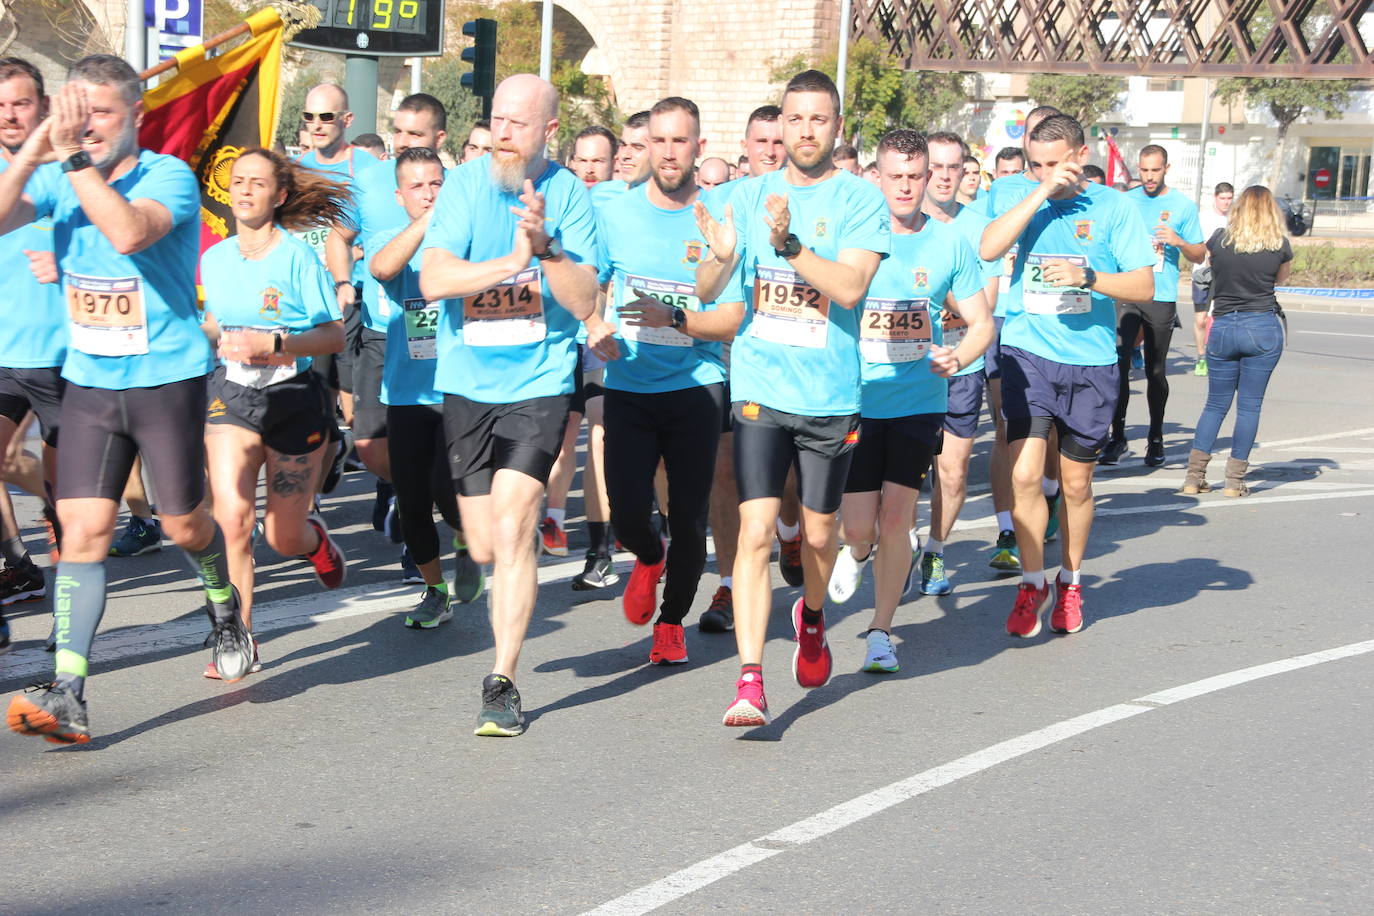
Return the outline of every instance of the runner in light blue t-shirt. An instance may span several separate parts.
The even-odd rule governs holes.
[[[136,141],[142,88],[138,74],[121,58],[97,53],[74,63],[45,123],[31,133],[0,175],[0,235],[51,216],[54,253],[61,268],[70,329],[56,494],[63,535],[56,577],[64,596],[55,606],[55,681],[45,691],[13,697],[7,714],[11,729],[62,743],[84,743],[90,739],[84,692],[90,650],[105,608],[105,561],[112,543],[118,504],[135,458],[140,453],[156,485],[163,531],[186,552],[205,586],[217,666],[233,681],[245,676],[252,662],[252,638],[240,620],[225,555],[224,536],[204,505],[206,383],[211,349],[200,327],[194,282],[201,230],[199,186],[192,169],[176,158],[140,150]]]
[[[682,664],[688,661],[683,625],[705,566],[709,501],[724,407],[724,373],[719,334],[704,336],[693,320],[715,309],[695,295],[695,269],[706,249],[693,209],[700,196],[693,167],[701,149],[699,111],[690,100],[672,97],[655,104],[648,124],[651,179],[617,196],[597,211],[597,232],[603,254],[601,273],[607,300],[607,316],[588,319],[588,346],[607,363],[605,380],[606,480],[614,531],[636,558],[624,595],[623,609],[630,622],[642,626],[655,616],[660,576],[667,575],[649,658],[651,664]],[[670,503],[668,547],[652,521],[654,479],[660,460],[665,468]]]
[[[789,164],[782,170],[734,183],[724,222],[715,221],[700,201],[696,210],[712,254],[697,267],[697,298],[720,303],[716,313],[740,318],[731,358],[732,415],[741,525],[734,584],[736,635],[742,666],[736,698],[723,719],[726,726],[755,726],[769,720],[762,684],[763,645],[771,594],[768,566],[785,478],[797,464],[804,520],[804,594],[793,606],[793,623],[799,639],[793,671],[802,687],[818,687],[829,681],[833,659],[825,637],[824,598],[835,555],[835,519],[859,426],[861,371],[858,346],[858,311],[872,278],[890,246],[889,220],[881,192],[871,183],[835,168],[831,155],[842,130],[838,94],[830,77],[810,69],[791,79],[784,91],[780,122]]]
[[[1022,311],[1008,319],[1002,335],[1002,393],[1013,467],[1013,514],[1023,579],[1006,625],[1010,635],[1028,638],[1040,633],[1042,613],[1053,603],[1049,626],[1057,632],[1074,634],[1083,626],[1080,573],[1092,516],[1092,472],[1108,434],[1117,385],[1114,300],[1138,301],[1151,295],[1153,254],[1138,213],[1122,194],[1082,178],[1082,165],[1090,155],[1080,123],[1058,114],[1042,120],[1030,133],[1028,163],[1042,184],[985,229],[981,254],[998,257],[1014,243],[1020,248],[1011,286],[1021,294]],[[1058,431],[1065,550],[1057,589],[1045,577],[1043,544],[1049,515],[1040,483],[1050,428]]]
[[[406,550],[426,588],[419,602],[406,617],[405,626],[431,630],[452,617],[452,602],[468,603],[479,597],[485,584],[482,570],[469,555],[461,531],[443,431],[443,395],[435,388],[436,334],[441,304],[426,300],[420,291],[421,245],[446,174],[436,151],[427,146],[417,145],[404,150],[396,159],[393,198],[403,204],[406,224],[371,234],[365,247],[365,260],[378,283],[377,300],[385,303],[389,317],[380,398],[385,404],[386,443],[391,461],[404,471],[394,478],[396,505]],[[452,591],[444,582],[441,563],[441,545],[432,514],[436,506],[455,533],[456,564]]]
[[[838,604],[848,601],[858,589],[864,568],[876,550],[873,614],[867,629],[864,672],[889,673],[900,670],[890,633],[897,606],[917,559],[910,546],[919,490],[940,447],[949,380],[961,368],[976,361],[992,337],[993,325],[982,289],[985,269],[960,231],[924,213],[925,189],[931,173],[926,139],[914,130],[900,129],[886,134],[876,147],[880,186],[890,214],[892,254],[881,263],[868,291],[861,311],[859,349],[863,364],[862,421],[841,509],[846,539],[829,580],[829,597]],[[942,313],[947,309],[964,321],[966,330],[952,346],[944,337]]]
[[[597,299],[596,241],[593,214],[585,186],[569,171],[546,159],[546,144],[556,134],[558,97],[553,85],[526,73],[506,78],[497,89],[491,110],[492,155],[464,164],[445,181],[422,246],[421,292],[428,301],[444,300],[436,342],[436,386],[445,393],[444,418],[453,475],[469,548],[475,561],[496,563],[490,603],[496,650],[492,674],[484,680],[476,734],[510,736],[521,734],[526,724],[513,678],[535,599],[535,532],[538,510],[566,423],[573,386],[577,327],[594,309]]]
[[[1118,303],[1117,318],[1118,399],[1110,439],[1100,461],[1104,464],[1115,464],[1130,451],[1125,427],[1130,395],[1129,376],[1132,353],[1139,337],[1143,342],[1149,423],[1144,464],[1155,468],[1164,464],[1163,425],[1168,396],[1167,359],[1177,316],[1180,255],[1199,265],[1207,256],[1197,208],[1191,199],[1166,185],[1169,166],[1166,149],[1152,144],[1141,149],[1137,168],[1143,184],[1123,195],[1136,207],[1155,250],[1153,300]]]
[[[257,514],[257,481],[264,472],[267,481],[264,519],[265,541],[282,557],[307,559],[323,588],[338,588],[346,578],[345,558],[314,511],[314,496],[333,443],[333,405],[321,378],[309,370],[314,356],[339,351],[344,346],[344,328],[326,270],[308,244],[289,232],[325,223],[339,215],[347,204],[348,186],[267,150],[255,149],[241,153],[232,166],[228,190],[238,232],[207,250],[200,260],[207,331],[216,337],[221,364],[210,377],[206,445],[214,514],[224,533],[231,578],[238,595],[243,623],[251,631],[255,576],[252,541]],[[219,680],[223,675],[212,658],[203,676]],[[255,644],[253,669],[259,667]]]

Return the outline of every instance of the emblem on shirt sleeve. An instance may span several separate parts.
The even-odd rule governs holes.
[[[1093,220],[1079,220],[1075,222],[1075,240],[1082,242],[1089,242],[1093,241],[1092,230]]]
[[[699,241],[687,241],[685,244],[686,250],[686,254],[682,261],[685,264],[696,264],[700,262],[703,248],[703,243]]]

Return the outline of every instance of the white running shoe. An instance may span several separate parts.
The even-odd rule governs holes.
[[[889,634],[879,629],[871,629],[866,636],[867,648],[863,671],[873,673],[894,673],[899,671],[899,664]]]
[[[861,560],[855,558],[850,548],[847,544],[839,550],[828,586],[829,597],[835,604],[843,604],[853,596],[861,583],[864,568],[872,558],[872,548],[867,557]]]

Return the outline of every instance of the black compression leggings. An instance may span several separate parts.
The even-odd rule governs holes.
[[[724,407],[723,385],[718,384],[650,394],[607,389],[605,408],[606,444],[605,454],[606,478],[612,525],[621,543],[642,561],[653,563],[661,559],[661,545],[651,523],[655,474],[660,458],[664,461],[669,494],[668,515],[671,536],[659,622],[680,625],[692,604],[706,561],[706,535],[710,495]]]
[[[1144,328],[1144,352],[1149,418],[1149,439],[1161,439],[1164,415],[1169,392],[1167,377],[1167,358],[1174,327],[1176,303],[1154,301],[1149,303],[1121,303],[1118,321],[1118,346],[1119,394],[1112,431],[1113,436],[1124,437],[1127,410],[1130,394],[1129,384],[1131,355],[1139,332]]]
[[[456,531],[461,528],[455,493],[449,470],[442,405],[387,406],[388,446],[397,506],[405,544],[416,564],[421,565],[436,559],[440,553],[439,534],[433,518],[433,508],[437,507],[445,521]]]

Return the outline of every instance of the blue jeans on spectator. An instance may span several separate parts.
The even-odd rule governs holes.
[[[1237,403],[1235,426],[1232,438],[1231,458],[1247,461],[1256,439],[1262,402],[1270,377],[1278,362],[1284,346],[1284,329],[1276,312],[1234,312],[1215,317],[1207,343],[1208,391],[1206,402],[1197,424],[1192,448],[1211,454],[1221,425],[1235,396]]]

